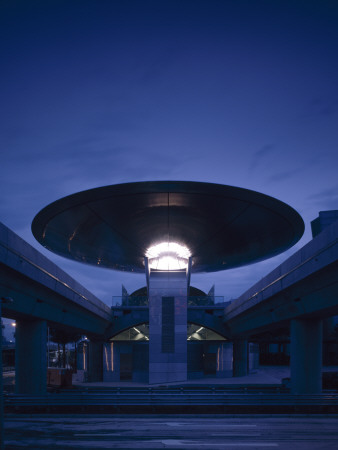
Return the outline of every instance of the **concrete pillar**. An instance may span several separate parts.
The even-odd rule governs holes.
[[[248,372],[254,371],[259,368],[259,344],[255,343],[249,343],[248,348]]]
[[[149,278],[149,383],[161,383],[187,380],[187,301],[188,279],[186,271],[151,271]]]
[[[2,321],[1,323],[2,315],[2,298],[0,298],[0,449],[4,449],[4,435],[3,430],[4,432],[3,421],[4,414],[3,387],[3,372],[2,351]]]
[[[47,390],[47,325],[46,321],[39,320],[29,321],[21,320],[16,322],[16,327],[15,338],[16,342],[15,359],[15,387],[16,393],[21,394],[44,395]]]
[[[78,371],[87,371],[87,344],[85,340],[77,345],[77,359],[76,366]]]
[[[216,377],[231,377],[233,372],[233,346],[232,342],[222,342],[218,344],[216,359]]]
[[[334,321],[334,317],[328,317],[330,318],[323,319],[323,338],[325,339],[329,339],[334,333],[335,322]]]
[[[291,390],[292,394],[314,394],[321,393],[322,387],[322,321],[318,319],[292,319],[290,326],[290,336],[291,340],[290,351]]]
[[[103,343],[95,341],[88,341],[88,359],[87,363],[88,381],[91,382],[98,382],[103,381]]]
[[[133,368],[132,379],[135,382],[145,383],[149,383],[149,342],[133,342],[133,359],[132,364]]]
[[[237,339],[233,341],[233,376],[238,377],[247,375],[248,371],[248,341],[245,339]]]

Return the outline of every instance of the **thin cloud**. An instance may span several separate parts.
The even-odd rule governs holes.
[[[306,117],[322,117],[327,118],[332,116],[338,114],[338,99],[332,99],[314,98],[308,107],[308,111],[303,115]]]
[[[301,167],[296,167],[291,169],[278,172],[268,177],[267,181],[271,183],[275,183],[284,182],[292,179],[296,176],[303,174],[310,169],[314,167],[319,167],[322,161],[321,155],[316,155],[308,159],[303,162]]]
[[[308,197],[308,201],[315,204],[320,206],[323,209],[338,209],[338,185],[336,185],[331,188],[325,189],[315,194],[311,195]]]
[[[267,144],[260,148],[259,150],[255,151],[252,157],[252,160],[249,167],[249,172],[250,172],[254,171],[257,167],[261,165],[268,156],[276,150],[272,144]]]
[[[284,182],[295,177],[297,175],[303,171],[303,168],[296,168],[290,170],[277,173],[273,175],[268,178],[268,182],[273,183]]]

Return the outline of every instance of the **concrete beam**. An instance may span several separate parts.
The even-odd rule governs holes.
[[[112,313],[112,321],[111,325],[106,329],[105,336],[106,340],[134,326],[149,322],[149,311],[148,307],[142,307],[119,307],[113,308]]]
[[[338,314],[338,221],[325,230],[237,299],[225,308],[224,320],[228,325],[233,336],[242,335],[250,335],[280,326],[287,325],[290,320],[300,317],[318,317],[323,318]]]
[[[117,307],[112,310],[113,321],[110,327],[106,330],[105,337],[108,339],[132,327],[149,321],[149,311],[148,307]],[[228,337],[230,333],[226,325],[223,321],[223,310],[220,311],[220,307],[215,307],[209,306],[208,308],[202,307],[187,307],[187,321],[194,324],[205,327],[214,331],[224,337]],[[215,310],[220,314],[210,314],[206,312],[206,309],[211,310]]]
[[[18,320],[31,318],[45,320],[52,324],[60,324],[66,326],[76,326],[77,330],[87,334],[91,333],[97,337],[102,335],[111,322],[111,309],[39,252],[5,226],[0,223],[0,296],[13,298],[13,303],[3,308],[3,316]]]
[[[4,305],[3,312],[3,316],[16,320],[29,320],[34,319],[46,320],[50,326],[58,326],[71,327],[79,332],[83,334],[91,334],[97,336],[102,336],[105,330],[111,323],[110,316],[104,318],[95,314],[83,307],[73,302],[54,291],[8,268],[0,264],[0,292],[2,296],[13,298],[12,304]]]
[[[206,308],[198,307],[188,307],[188,313],[187,319],[189,323],[193,323],[197,325],[205,327],[214,331],[227,339],[230,335],[230,331],[227,325],[223,320],[223,313],[218,315],[219,308],[215,308],[210,307]],[[215,313],[211,314],[207,313],[206,309],[211,310]]]

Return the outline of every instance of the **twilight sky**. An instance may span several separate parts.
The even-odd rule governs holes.
[[[258,264],[215,274],[192,275],[192,285],[207,291],[215,282],[217,295],[224,295],[226,299],[235,298],[311,239],[310,223],[321,210],[338,209],[338,1],[284,0],[170,0],[70,0],[28,1],[3,0],[0,7],[0,32],[2,44],[0,141],[1,145],[0,220],[52,260],[109,305],[112,295],[121,295],[121,283],[131,292],[145,284],[145,276],[109,271],[66,260],[43,249],[34,239],[30,229],[31,221],[39,210],[56,199],[85,189],[117,183],[153,180],[191,180],[233,185],[255,190],[278,198],[296,209],[302,216],[307,227],[304,236],[294,248],[279,256]]]

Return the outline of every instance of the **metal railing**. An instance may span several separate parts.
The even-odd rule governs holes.
[[[134,411],[135,406],[140,407],[139,412],[146,412],[163,411],[163,407],[170,407],[169,412],[184,412],[186,407],[200,407],[201,412],[205,412],[207,406],[209,411],[231,413],[312,413],[338,413],[338,393],[331,393],[300,395],[294,395],[286,391],[259,386],[258,389],[239,390],[238,388],[233,391],[227,387],[207,386],[162,386],[155,387],[121,388],[122,387],[104,389],[96,388],[83,388],[78,391],[74,390],[60,391],[54,394],[49,393],[43,396],[21,395],[10,394],[5,396],[5,409],[7,413],[16,412],[26,413],[39,412],[76,412],[80,413],[93,412],[110,412],[130,411]]]
[[[126,306],[130,307],[137,306],[148,306],[149,302],[147,296],[112,296],[112,306],[115,307]],[[225,302],[224,300],[224,296],[188,296],[187,298],[188,306],[210,306],[221,305]]]
[[[126,306],[148,306],[148,297],[146,296],[113,296],[112,299],[112,305],[113,307]]]
[[[224,296],[188,296],[187,301],[188,299],[188,306],[211,306],[224,303]]]

